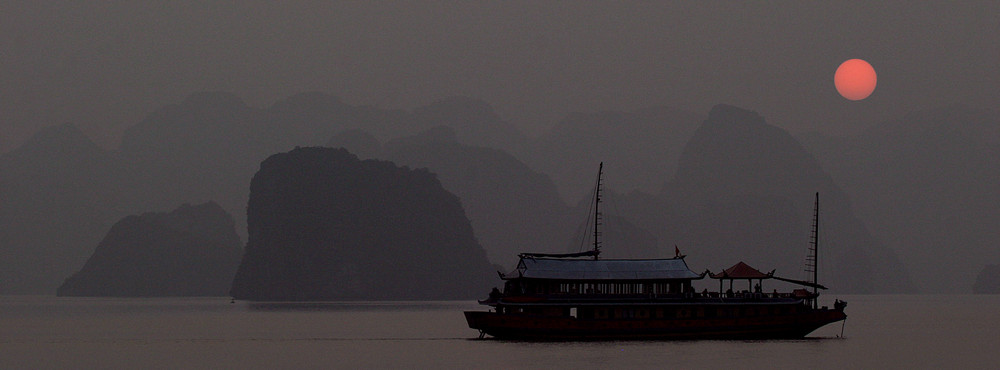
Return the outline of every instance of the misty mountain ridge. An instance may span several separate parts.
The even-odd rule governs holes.
[[[345,148],[350,152],[362,159],[370,159],[383,157],[383,145],[375,136],[368,132],[360,129],[349,129],[335,134],[328,140],[324,146],[334,148]]]
[[[515,155],[523,154],[529,144],[529,139],[520,129],[502,120],[488,103],[482,100],[465,97],[452,97],[436,101],[428,105],[416,108],[412,112],[415,127],[427,127],[446,126],[456,128],[456,141],[469,145],[483,147],[491,147],[505,150]]]
[[[437,175],[444,187],[458,196],[476,231],[476,235],[492,262],[507,264],[520,252],[561,252],[560,244],[569,236],[569,207],[563,203],[555,186],[547,176],[534,170],[504,150],[461,144],[452,128],[443,126],[433,128],[413,136],[390,141],[385,146],[386,158],[400,164],[418,168],[426,168]]]
[[[691,225],[678,233],[683,241],[703,246],[715,262],[726,256],[736,256],[769,264],[787,273],[797,274],[803,265],[811,221],[814,193],[821,193],[821,259],[825,258],[824,281],[834,281],[830,285],[852,292],[909,291],[913,289],[906,271],[891,251],[879,243],[853,214],[849,199],[823,170],[818,161],[787,132],[769,124],[756,112],[726,105],[716,105],[685,147],[674,179],[665,186],[662,195],[682,219],[671,222]]]
[[[275,152],[291,149],[300,140],[325,144],[347,143],[367,158],[387,157],[389,142],[424,132],[441,125],[415,119],[412,112],[352,106],[322,92],[299,94],[265,108],[250,108],[231,93],[193,94],[180,103],[158,110],[131,129],[121,148],[104,152],[78,131],[66,130],[65,145],[45,134],[0,157],[5,202],[0,205],[2,249],[13,265],[3,268],[2,292],[49,292],[81,264],[108,227],[123,216],[184,203],[198,203],[213,199],[235,215],[238,225],[244,225],[247,185],[260,161]],[[563,199],[577,201],[590,195],[595,164],[608,157],[608,182],[628,196],[643,202],[620,213],[641,230],[654,231],[661,254],[677,241],[686,254],[689,241],[667,231],[680,231],[674,220],[726,211],[727,207],[683,207],[673,201],[685,196],[669,187],[689,182],[685,188],[704,195],[691,198],[711,200],[714,193],[672,174],[680,170],[681,149],[701,126],[689,113],[667,109],[649,109],[629,113],[611,112],[572,115],[538,139],[529,139],[528,150],[515,157],[532,172],[549,175]],[[969,229],[978,240],[988,240],[990,193],[964,197],[946,212],[926,212],[954,195],[953,189],[990,184],[989,155],[979,155],[977,161],[962,162],[962,176],[935,184],[942,201],[915,203],[906,199],[924,199],[922,193],[894,190],[887,181],[872,187],[852,185],[886,168],[863,160],[875,149],[895,148],[902,142],[863,145],[849,139],[838,138],[821,142],[804,139],[836,180],[856,198],[854,205],[875,230],[906,230],[905,221],[893,228],[883,224],[897,221],[891,217],[871,217],[873,210],[886,210],[884,198],[902,206],[921,205],[913,215],[979,217],[973,222],[921,221],[920,226],[937,241],[929,250],[942,250],[949,227]],[[770,194],[775,212],[773,225],[742,226],[727,220],[735,227],[778,227],[790,218],[803,219],[794,233],[807,233],[812,190],[801,190],[805,196],[784,196],[782,191],[769,191],[764,180],[750,178],[762,192]],[[982,140],[992,136],[961,134],[950,140],[954,160],[963,158],[961,142],[979,143],[971,153],[982,153],[982,148],[996,152],[996,141]],[[492,125],[505,125],[489,110],[474,102],[466,109],[428,109],[434,112],[456,111]],[[995,116],[974,114],[951,119],[974,121],[972,127],[988,128]],[[833,188],[823,188],[823,205],[848,204],[846,196],[839,198]],[[779,172],[773,173],[786,187],[821,185],[825,182],[800,182]],[[937,148],[934,134],[914,135],[928,144],[908,143],[907,148]],[[461,142],[463,137],[488,137],[463,133],[464,126],[453,122],[454,140]],[[547,226],[551,229],[575,230],[581,215],[570,215],[569,226]],[[463,181],[450,182],[442,175],[446,188],[460,194]],[[800,174],[811,173],[809,162],[798,157]],[[925,166],[927,173],[953,162],[937,161]],[[707,182],[713,175],[694,172],[689,175]],[[966,213],[955,209],[986,199]],[[311,132],[294,132],[296,119]],[[748,200],[744,210],[769,202]],[[914,253],[904,253],[904,258],[935,259]],[[852,167],[869,172],[862,176],[852,174]],[[893,249],[904,250],[898,240],[892,240]],[[740,171],[742,167],[726,162],[717,162]],[[594,146],[606,138],[616,144]],[[563,249],[566,241],[557,241],[553,249]],[[783,144],[791,158],[798,152]],[[762,148],[770,156],[780,157],[769,148]],[[849,145],[848,150],[837,152],[838,145]],[[581,122],[578,133],[571,122]],[[984,260],[999,260],[986,253]],[[495,151],[514,153],[494,146]],[[507,263],[509,256],[494,262]],[[719,190],[738,192],[731,187]]]
[[[108,227],[121,217],[154,209],[164,209],[180,203],[197,203],[213,200],[234,214],[238,225],[244,225],[248,182],[261,160],[278,150],[289,150],[302,137],[325,143],[335,131],[363,127],[384,135],[420,132],[410,113],[344,105],[337,99],[321,93],[298,94],[267,109],[250,108],[234,94],[222,92],[194,93],[179,103],[164,106],[125,131],[120,148],[104,152],[70,125],[44,130],[19,148],[3,155],[0,164],[3,173],[5,202],[0,205],[0,216],[7,220],[0,225],[0,251],[5,255],[0,292],[38,293],[54,291],[60,282],[82,264]],[[283,123],[316,121],[324,117],[311,133],[281,129]]]
[[[995,212],[1000,206],[1000,195],[996,191],[996,184],[1000,182],[1000,112],[972,109],[961,106],[953,106],[912,113],[900,119],[883,123],[860,135],[848,137],[834,137],[813,134],[803,136],[803,140],[851,195],[860,217],[868,224],[877,236],[898,252],[905,263],[917,271],[936,271],[942,266],[951,266],[953,279],[945,279],[932,275],[918,275],[919,286],[934,292],[966,292],[983,264],[1000,262],[1000,250],[995,243],[1000,237],[1000,216]],[[965,287],[956,287],[954,281],[966,282]]]
[[[563,253],[579,251],[582,242],[587,249],[592,231],[588,222],[584,222],[590,211],[590,196],[583,198],[572,208],[563,203],[555,186],[547,176],[533,170],[513,156],[502,150],[465,145],[458,142],[453,129],[442,125],[411,136],[392,140],[384,145],[385,157],[395,162],[417,168],[426,168],[437,175],[445,188],[459,196],[481,243],[494,263],[507,264],[521,252]],[[653,234],[638,227],[626,216],[605,211],[605,224],[612,232],[606,233],[605,243],[617,246],[605,250],[603,256],[610,258],[651,258],[663,255]],[[355,137],[364,142],[361,147],[372,147],[370,135],[354,132],[345,132],[334,146],[342,146],[349,149],[359,147],[345,138]],[[589,172],[593,178],[595,168],[591,167]],[[604,189],[608,194],[614,189]]]
[[[145,213],[141,215],[125,217],[113,226],[81,269],[67,279],[57,290],[58,296],[154,297],[159,296],[225,296],[242,254],[242,247],[231,216],[217,204],[210,202],[200,205],[184,205],[168,213]]]
[[[702,115],[670,108],[658,107],[628,112],[610,111],[571,114],[534,141],[532,154],[525,161],[540,171],[550,175],[565,199],[571,203],[588,196],[592,191],[596,163],[607,163],[607,178],[621,191],[628,192],[634,190],[653,192],[659,190],[675,171],[681,150],[699,125]]]
[[[63,124],[41,130],[22,146],[0,156],[0,233],[0,294],[28,294],[43,291],[52,293],[65,277],[79,268],[89,255],[93,247],[118,215],[121,208],[116,203],[119,187],[114,180],[120,173],[110,154],[97,146],[72,124]],[[80,245],[80,241],[92,241],[91,245]]]
[[[66,159],[85,160],[99,157],[106,154],[106,151],[94,143],[72,123],[65,123],[60,125],[50,126],[39,131],[24,143],[9,154],[14,156],[39,158],[44,157],[55,163],[64,164]]]

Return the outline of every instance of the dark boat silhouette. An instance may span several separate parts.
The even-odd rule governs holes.
[[[845,302],[837,300],[832,308],[818,306],[818,289],[827,289],[817,283],[818,211],[818,192],[816,197],[807,270],[813,273],[812,282],[775,277],[774,272],[764,273],[741,262],[718,273],[691,271],[677,248],[674,259],[600,259],[600,211],[601,176],[599,172],[594,199],[594,249],[586,252],[567,254],[521,253],[515,270],[499,275],[505,281],[503,292],[495,288],[481,304],[491,307],[490,311],[466,311],[465,316],[470,328],[479,330],[481,339],[487,335],[504,339],[560,340],[677,339],[750,339],[801,338],[825,325],[846,319]],[[813,292],[797,288],[791,292],[762,292],[760,286],[764,279],[775,279],[813,288]],[[719,292],[696,292],[691,281],[707,278],[719,279]],[[747,280],[747,289],[739,292],[732,291],[735,280]],[[730,287],[723,292],[726,280]]]

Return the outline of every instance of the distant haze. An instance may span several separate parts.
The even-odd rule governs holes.
[[[288,3],[258,1],[26,2],[4,3],[0,24],[0,153],[13,149],[41,127],[72,121],[103,147],[115,147],[124,129],[167,102],[177,102],[196,90],[231,91],[259,108],[301,91],[325,91],[354,104],[410,109],[453,94],[489,100],[500,116],[534,137],[570,113],[667,106],[703,113],[718,102],[753,108],[775,125],[797,132],[816,130],[829,134],[851,133],[914,110],[960,103],[984,109],[1000,101],[1000,19],[1000,2],[981,2],[928,4],[898,1],[846,5],[842,3],[684,3],[472,2],[432,3],[303,1]],[[832,84],[833,73],[841,61],[862,57],[878,70],[879,86],[867,101],[851,102],[839,97]]]
[[[443,188],[457,196],[489,260],[506,268],[518,251],[574,252],[587,243],[567,243],[566,233],[586,234],[574,215],[586,215],[597,163],[604,161],[609,257],[670,257],[677,243],[693,264],[717,269],[742,260],[759,268],[796,273],[804,256],[814,192],[823,193],[824,280],[848,292],[969,292],[986,266],[1000,264],[1000,111],[1000,3],[927,5],[903,2],[861,4],[761,4],[518,2],[395,3],[143,2],[116,3],[5,3],[0,12],[0,294],[48,294],[83,265],[111,226],[123,217],[212,201],[232,215],[239,234],[245,239],[249,180],[266,157],[301,146],[343,146],[363,158],[375,158],[436,173]],[[832,81],[837,65],[852,57],[869,61],[878,73],[878,88],[865,100],[849,101],[838,94]]]

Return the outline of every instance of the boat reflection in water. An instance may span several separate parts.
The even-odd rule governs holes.
[[[801,338],[822,326],[846,319],[845,302],[837,300],[832,308],[818,306],[818,289],[827,289],[815,282],[818,221],[818,193],[807,269],[814,273],[812,282],[775,277],[773,272],[763,273],[741,262],[719,273],[696,273],[690,270],[678,249],[674,259],[599,259],[600,245],[596,226],[600,225],[600,212],[595,212],[594,250],[572,254],[522,253],[515,270],[499,274],[505,282],[503,292],[495,288],[488,299],[479,302],[492,308],[488,311],[466,311],[465,316],[470,328],[479,330],[481,338],[487,335],[507,339],[560,340],[645,339],[740,339]],[[776,279],[813,288],[812,292],[802,288],[782,293],[760,291],[764,279]],[[695,291],[691,281],[707,278],[719,279],[719,292]],[[748,289],[738,292],[732,290],[734,281],[746,280]],[[600,202],[600,175],[595,193],[595,211]]]

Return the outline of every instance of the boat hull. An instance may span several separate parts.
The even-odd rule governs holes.
[[[501,339],[552,340],[695,339],[791,339],[802,338],[824,325],[846,319],[844,311],[829,309],[819,309],[793,314],[734,318],[688,319],[580,319],[572,317],[551,317],[532,315],[474,311],[466,311],[465,316],[470,327],[493,337]]]

